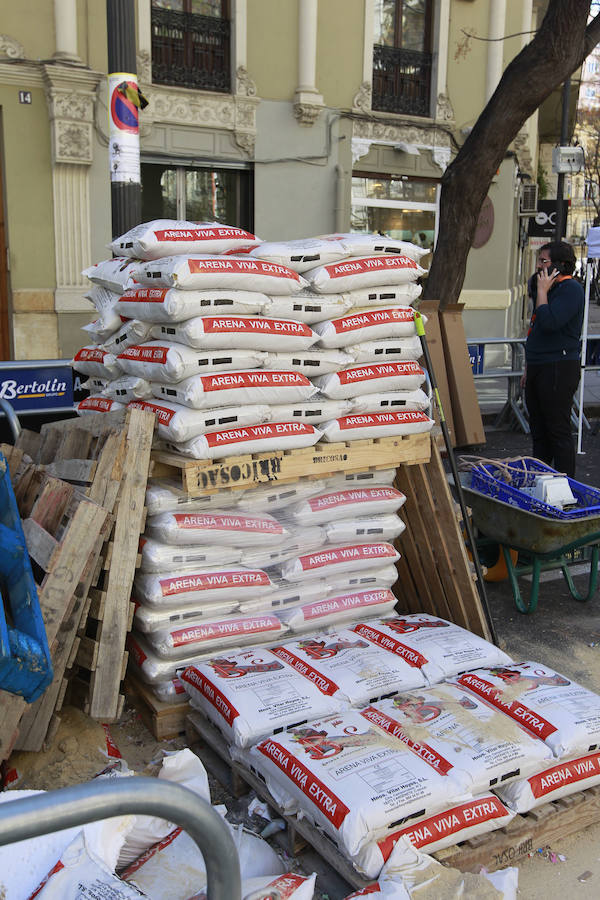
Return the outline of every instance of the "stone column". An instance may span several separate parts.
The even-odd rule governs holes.
[[[323,97],[318,93],[315,83],[316,79],[317,24],[318,0],[299,0],[298,39],[298,84],[294,97],[294,114],[301,125],[313,125],[324,105]]]
[[[55,41],[56,47],[53,57],[58,61],[73,62],[81,62],[77,52],[77,17],[76,0],[54,0]]]
[[[485,105],[489,101],[497,86],[503,71],[504,38],[505,34],[506,0],[494,0],[489,5],[488,36],[489,40],[486,70],[485,99]]]

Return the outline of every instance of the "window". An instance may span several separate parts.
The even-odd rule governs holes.
[[[376,232],[396,239],[405,240],[432,249],[435,243],[438,202],[438,183],[432,180],[402,176],[378,175],[357,172],[352,177],[352,200],[351,229],[358,232]]]
[[[229,5],[228,0],[152,0],[151,20],[152,26],[152,78],[154,83],[228,93],[231,89],[230,36]]]
[[[142,221],[148,221],[159,218],[166,218],[202,222],[217,222],[253,230],[252,173],[250,169],[218,168],[143,162],[141,168],[142,192]]]
[[[431,53],[431,0],[375,0],[373,67],[373,94],[372,107],[376,110],[420,116],[430,115]]]

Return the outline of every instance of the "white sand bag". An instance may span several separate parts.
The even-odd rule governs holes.
[[[422,674],[394,655],[365,641],[349,630],[339,629],[326,633],[321,632],[292,640],[271,648],[272,653],[310,680],[322,691],[352,706],[365,706],[380,697],[424,686],[425,681]]]
[[[248,350],[236,356],[233,351],[223,351],[219,353],[205,350],[199,351],[179,343],[154,340],[138,345],[131,346],[117,356],[117,362],[126,373],[142,377],[150,381],[169,384],[185,380],[199,372],[220,369],[231,369],[239,366],[247,368],[260,365],[263,357],[255,351]]]
[[[374,362],[392,360],[390,361],[419,360],[423,354],[419,337],[382,338],[375,340],[371,340],[349,345],[345,347],[346,352],[354,358],[355,363]]]
[[[600,742],[600,696],[561,675],[548,667],[529,661],[519,664],[487,663],[486,668],[463,675],[456,681],[516,721],[527,731],[547,744],[557,758],[570,757],[593,751]]]
[[[270,369],[284,369],[300,371],[310,378],[320,375],[338,371],[353,364],[355,358],[347,353],[335,350],[313,349],[305,351],[289,352],[267,352],[262,367]]]
[[[333,547],[306,554],[290,560],[280,566],[281,575],[285,580],[294,581],[302,580],[306,578],[327,578],[331,575],[343,574],[376,568],[399,559],[400,555],[392,545],[384,542],[365,543],[363,542],[340,547]]]
[[[414,313],[411,307],[389,307],[351,313],[336,319],[315,324],[315,332],[320,335],[319,345],[326,348],[343,348],[363,342],[395,338],[410,338],[416,335],[414,319]]]
[[[122,326],[123,322],[118,315],[110,313],[105,317],[101,317],[88,324],[81,327],[89,336],[89,340],[95,344],[103,344],[111,338]],[[114,352],[111,348],[110,352]],[[110,348],[104,347],[108,350]]]
[[[311,526],[307,528],[293,527],[285,540],[273,546],[269,546],[270,541],[265,541],[262,545],[245,549],[242,553],[242,564],[251,567],[269,568],[295,558],[300,554],[323,547],[327,539],[325,530],[319,526]]]
[[[131,346],[141,344],[150,338],[151,324],[139,320],[131,319],[123,324],[117,331],[104,341],[104,347],[116,356],[121,352]]]
[[[418,692],[401,692],[392,698],[379,701],[373,707],[383,718],[378,724],[411,746],[426,746],[431,748],[451,765],[464,772],[470,793],[474,796],[539,770],[547,764],[552,752],[543,742],[531,737],[515,723],[507,723],[505,716],[483,702],[479,702],[472,694],[451,684],[441,684]]]
[[[152,516],[162,512],[178,511],[183,512],[207,511],[213,509],[228,509],[238,505],[239,500],[243,497],[246,492],[224,488],[215,493],[196,496],[191,495],[182,488],[180,479],[159,477],[148,479],[146,491],[146,507],[148,516]]]
[[[90,376],[86,381],[81,384],[81,389],[87,391],[91,394],[100,394],[105,395],[104,392],[109,384],[113,384],[105,379],[94,376]],[[119,399],[115,397],[114,399]]]
[[[313,446],[321,438],[321,432],[313,426],[299,422],[287,422],[243,427],[214,432],[177,444],[178,451],[197,459],[217,459],[241,454],[304,448]]]
[[[317,494],[294,505],[287,511],[292,520],[302,525],[325,524],[337,520],[358,516],[380,515],[384,513],[395,512],[406,502],[406,495],[389,485],[374,485],[352,487],[342,490]]]
[[[315,887],[316,874],[314,873],[309,876],[289,872],[274,878],[264,877],[244,880],[242,884],[242,900],[272,900],[275,896],[279,900],[313,900]]]
[[[313,496],[325,490],[325,481],[321,479],[309,479],[284,484],[266,483],[242,492],[237,505],[240,511],[245,510],[252,512],[266,511],[271,512],[281,509],[285,510],[286,517],[289,506],[307,497]]]
[[[113,253],[145,260],[152,260],[174,255],[204,253],[210,254],[253,247],[259,243],[259,239],[254,235],[240,228],[214,223],[197,223],[165,219],[159,219],[137,225],[111,242],[109,246]]]
[[[136,269],[136,278],[142,284],[149,286],[171,287],[187,290],[205,290],[226,289],[245,290],[269,294],[284,295],[292,295],[306,286],[306,281],[294,271],[284,266],[251,258],[227,256],[216,257],[197,255],[199,256],[175,256],[167,257],[151,262],[139,263]]]
[[[600,783],[600,752],[596,751],[591,753],[558,763],[524,779],[494,788],[501,799],[516,813],[525,813],[541,805],[589,788]]]
[[[287,295],[279,295],[271,296],[266,302],[262,311],[264,315],[286,318],[291,318],[309,324],[335,318],[344,314],[350,307],[350,302],[346,299],[346,295],[338,294],[319,294],[305,288],[291,296]]]
[[[277,613],[281,620],[294,632],[300,633],[320,627],[355,621],[371,615],[383,615],[393,610],[397,600],[389,589],[378,589],[378,590],[356,591],[334,596],[329,596],[322,600],[306,604]]]
[[[322,293],[336,293],[383,285],[397,285],[414,282],[427,272],[418,263],[406,256],[371,256],[363,258],[355,258],[315,268],[305,273],[306,280],[312,289]]]
[[[81,274],[89,279],[92,283],[112,292],[122,294],[137,281],[138,262],[126,257],[116,257],[95,264],[83,270]]]
[[[328,715],[339,711],[345,705],[338,699],[334,699],[335,687],[327,684],[325,679],[310,679],[280,660],[276,654],[266,648],[252,649],[232,654],[225,652],[203,664],[186,668],[181,677],[192,706],[204,713],[224,734],[229,742],[243,748],[254,744],[278,730],[301,724],[317,715]]]
[[[267,574],[261,570],[252,570],[241,567],[202,569],[183,573],[176,571],[167,571],[156,574],[148,573],[136,573],[134,580],[135,597],[148,605],[163,608],[170,606],[201,605],[225,598],[233,600],[265,594],[274,590],[274,586]]]
[[[212,316],[219,314],[252,315],[261,312],[269,300],[262,292],[231,290],[203,290],[199,291],[144,287],[139,286],[128,290],[119,298],[118,309],[122,315],[152,323],[178,323],[194,317],[205,315]]]
[[[150,685],[163,682],[178,676],[187,666],[194,665],[207,659],[215,654],[209,647],[199,652],[190,652],[187,657],[177,658],[160,658],[147,641],[145,637],[135,630],[127,635],[127,648],[129,652],[129,659],[128,663],[134,675],[145,683]]]
[[[346,258],[349,254],[340,243],[333,241],[326,241],[315,238],[305,238],[281,242],[264,242],[251,250],[249,255],[256,258],[284,265],[299,273],[304,272],[317,266],[326,264]]]
[[[188,699],[186,691],[178,677],[176,677],[148,686],[152,693],[160,702],[172,704],[180,704],[187,703]]]
[[[384,469],[371,469],[361,472],[343,472],[330,476],[325,479],[327,487],[331,489],[343,489],[352,486],[360,485],[381,484],[392,485],[395,480],[397,472],[396,468],[388,468]]]
[[[238,548],[262,546],[265,541],[275,546],[284,542],[289,536],[289,531],[276,519],[266,514],[256,515],[231,511],[215,511],[208,513],[162,513],[148,519],[145,534],[156,540],[179,545],[184,544],[233,546]]]
[[[156,414],[158,436],[171,441],[180,442],[189,440],[199,435],[228,428],[260,424],[269,418],[269,407],[256,405],[229,407],[222,409],[195,410],[177,403],[172,403],[165,400],[132,400],[128,406],[147,410]]]
[[[314,383],[319,390],[328,397],[334,399],[348,399],[364,394],[370,394],[380,391],[409,391],[419,389],[425,380],[425,372],[416,361],[401,362],[375,363],[359,366],[354,366],[340,372],[315,378]]]
[[[150,388],[150,384],[147,380],[137,376],[122,375],[112,381],[108,382],[102,391],[103,395],[123,403],[138,399],[147,399],[153,396]]]
[[[396,566],[391,563],[378,568],[356,573],[333,575],[328,578],[326,582],[329,588],[329,594],[333,596],[351,592],[369,589],[390,588],[397,581],[398,575]],[[309,586],[312,582],[308,581],[303,583]]]
[[[278,613],[289,608],[325,599],[331,592],[330,585],[323,580],[314,580],[305,582],[287,583],[261,598],[248,599],[239,601],[240,612],[244,613],[273,612]]]
[[[423,613],[369,620],[353,627],[356,632],[367,639],[403,656],[409,663],[421,669],[429,682],[433,684],[480,665],[480,660],[486,660],[485,665],[503,666],[511,663],[510,657],[496,646],[458,626],[435,616]]]
[[[425,412],[415,411],[361,413],[348,415],[322,425],[323,437],[326,441],[332,442],[387,437],[399,437],[405,435],[426,433],[430,431],[435,423]]]
[[[299,421],[317,425],[348,413],[351,404],[349,400],[331,400],[324,397],[316,399],[311,399],[294,403],[270,405],[269,422],[280,422]]]
[[[417,262],[430,251],[411,242],[394,239],[387,236],[371,233],[341,233],[322,236],[323,240],[331,241],[335,244],[339,243],[349,256],[371,256],[380,254],[387,255],[401,254],[409,257]]]
[[[75,410],[79,415],[83,415],[93,413],[102,413],[113,412],[126,409],[125,404],[119,402],[104,396],[92,395],[75,404]]]
[[[424,391],[420,389],[412,391],[392,391],[361,395],[351,399],[352,413],[375,413],[387,411],[416,411],[427,412],[430,408],[431,403],[430,399]]]
[[[72,367],[78,371],[88,375],[95,376],[105,379],[111,380],[119,376],[123,373],[123,369],[115,356],[102,348],[94,346],[86,346],[77,351],[71,363]]]
[[[148,633],[146,638],[156,654],[163,659],[184,659],[191,654],[233,648],[250,644],[261,644],[278,641],[289,629],[274,614],[260,613],[255,615],[234,615],[226,617],[207,617],[189,621],[185,626],[166,629]]]
[[[229,546],[187,545],[166,543],[144,536],[140,538],[141,565],[140,571],[144,573],[158,573],[176,567],[181,571],[196,567],[222,566],[239,562],[242,553],[241,549]]]
[[[102,319],[106,321],[110,318],[121,322],[116,306],[122,293],[120,289],[117,291],[110,290],[97,284],[92,284],[90,288],[85,294],[85,298],[91,301]],[[129,318],[135,318],[135,316],[126,316]]]
[[[494,794],[487,792],[475,798],[452,806],[434,815],[418,817],[389,835],[364,847],[358,856],[358,868],[371,878],[377,877],[397,842],[402,839],[408,840],[417,849],[430,854],[505,826],[514,818],[515,813],[511,810]]]
[[[318,336],[307,324],[290,319],[269,318],[262,316],[197,316],[180,323],[153,325],[153,336],[158,339],[174,341],[196,349],[248,349],[268,351],[305,351],[317,341]]]
[[[347,291],[343,295],[351,309],[362,308],[369,308],[381,306],[411,306],[420,296],[423,288],[415,282],[397,285],[388,285],[381,287],[374,286]]]
[[[350,710],[339,715],[315,720],[264,741],[243,754],[266,780],[269,791],[287,811],[299,810],[327,833],[344,852],[352,857],[375,836],[381,837],[383,832],[397,828],[397,821],[419,813],[433,813],[462,797],[463,787],[451,772],[445,774],[434,756],[418,755],[365,718],[359,711]]]
[[[328,543],[333,544],[351,543],[361,540],[384,541],[391,542],[401,535],[406,528],[405,524],[399,516],[393,513],[385,515],[358,516],[331,522],[325,525]]]
[[[136,606],[133,623],[136,630],[143,634],[169,629],[180,628],[192,621],[196,622],[201,619],[207,619],[224,618],[240,611],[238,600],[224,598],[220,600],[213,600],[209,602],[201,601],[195,604],[162,607],[146,605],[134,600]]]
[[[164,396],[169,399],[197,409],[247,404],[270,404],[308,400],[317,393],[317,389],[308,378],[300,372],[288,371],[256,371],[250,369],[243,371],[235,371],[193,376],[167,388],[164,384],[152,383],[152,389],[156,396]]]

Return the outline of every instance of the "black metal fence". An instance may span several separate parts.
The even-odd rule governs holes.
[[[373,87],[372,106],[373,110],[426,117],[430,115],[430,92],[432,57],[430,53],[396,48],[376,44],[373,49]]]
[[[230,24],[229,20],[152,7],[152,79],[154,83],[211,91],[227,93],[231,91],[230,36]]]

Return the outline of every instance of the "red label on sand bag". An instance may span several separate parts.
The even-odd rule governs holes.
[[[161,364],[166,363],[169,347],[165,346],[154,346],[134,345],[119,354],[118,358],[122,359]]]
[[[358,314],[348,315],[333,321],[334,327],[337,334],[377,325],[398,322],[414,322],[414,315],[412,309],[400,309],[393,308],[389,309],[380,309]]]
[[[315,685],[321,693],[332,697],[339,689],[337,684],[329,679],[309,664],[288,650],[287,648],[279,646],[271,648],[271,652],[283,660]]]
[[[308,503],[312,511],[318,511],[347,504],[368,502],[381,500],[382,501],[395,499],[400,497],[399,492],[392,488],[364,488],[341,491],[319,496],[308,500]]]
[[[88,409],[100,412],[109,412],[113,405],[113,401],[112,399],[97,397],[88,397],[80,402],[78,405],[78,410],[83,410]]]
[[[191,574],[160,580],[161,591],[163,596],[169,596],[184,593],[207,590],[220,589],[229,589],[235,587],[260,587],[269,585],[270,581],[266,573],[261,570],[237,571],[220,571]]]
[[[254,518],[238,515],[214,514],[191,514],[175,513],[174,518],[178,529],[198,529],[257,532],[267,534],[283,534],[283,527],[277,520],[258,518]]]
[[[600,775],[600,753],[596,752],[552,767],[539,774],[527,779],[529,783],[534,797],[539,798],[551,793],[566,785],[572,784],[588,778]]]
[[[373,427],[392,425],[399,425],[421,423],[430,421],[423,412],[411,411],[398,412],[363,414],[359,414],[344,416],[337,419],[339,430],[351,430],[356,428]]]
[[[230,372],[201,376],[202,384],[204,392],[253,387],[272,387],[281,388],[287,386],[311,386],[311,382],[302,373],[291,371],[256,371],[245,372]]]
[[[412,375],[424,375],[423,370],[418,363],[412,361],[402,362],[374,364],[353,367],[339,372],[338,376],[340,384],[345,384],[382,378],[397,377]]]
[[[468,673],[459,677],[457,681],[515,720],[525,729],[537,737],[543,740],[557,731],[556,727],[534,711],[517,701],[503,700],[503,694],[502,689],[476,675]]]
[[[368,257],[326,265],[325,268],[328,274],[331,279],[367,273],[373,271],[387,271],[411,269],[416,270],[418,265],[411,259],[405,256],[394,256]]]
[[[158,422],[163,425],[168,426],[172,419],[176,415],[176,411],[164,407],[159,404],[143,400],[133,400],[128,403],[128,407],[133,407],[154,412],[157,416]]]
[[[239,712],[229,701],[221,691],[210,681],[194,666],[190,666],[180,675],[181,680],[196,688],[211,704],[219,713],[229,726],[232,726],[235,719],[239,716]]]
[[[152,233],[158,241],[211,241],[215,239],[241,239],[255,241],[255,236],[239,228],[231,227],[220,227],[216,228],[178,229],[157,230]]]
[[[187,262],[190,273],[195,274],[206,274],[211,275],[217,273],[246,274],[265,275],[280,278],[284,278],[298,282],[300,277],[296,272],[282,265],[264,262],[253,259],[239,259],[218,257],[205,259],[189,258]]]
[[[269,759],[299,788],[336,828],[340,828],[349,811],[343,802],[298,759],[290,754],[283,746],[272,740],[268,740],[260,743],[257,748],[259,752]]]
[[[313,426],[295,422],[280,423],[250,426],[205,434],[204,437],[209,447],[213,447],[250,441],[265,440],[280,437],[302,435],[313,435],[315,431]]]
[[[310,604],[301,607],[304,619],[309,620],[343,612],[349,609],[355,609],[394,602],[394,596],[388,589],[377,591],[365,591],[329,598]]]
[[[205,334],[226,333],[256,333],[272,335],[289,335],[307,337],[312,337],[312,330],[303,323],[290,320],[272,319],[264,317],[232,317],[218,316],[216,317],[205,317],[202,321],[203,330]]]
[[[383,559],[396,557],[396,552],[392,544],[382,543],[370,543],[366,544],[351,545],[309,554],[299,557],[302,570],[307,571],[345,562],[363,559]]]
[[[439,814],[420,821],[413,825],[389,835],[377,843],[384,861],[388,859],[398,839],[407,835],[412,844],[418,849],[425,847],[449,835],[458,835],[465,829],[496,819],[500,819],[509,815],[509,811],[497,797],[490,795],[484,798],[459,805]]]
[[[233,620],[224,620],[175,630],[170,633],[171,642],[173,647],[180,647],[189,644],[201,643],[205,641],[211,641],[217,638],[274,632],[278,633],[281,629],[281,624],[278,618],[274,616],[257,616]]]
[[[127,638],[127,647],[138,667],[141,667],[143,663],[147,658],[146,654],[132,636],[130,633]]]
[[[402,742],[415,754],[440,774],[446,776],[455,767],[426,743],[415,742],[407,736],[401,723],[379,710],[369,707],[359,713],[363,717]]]
[[[420,668],[429,661],[417,651],[386,634],[366,624],[361,623],[355,626],[352,630],[364,637],[371,642],[391,652],[405,660],[410,665],[416,668]]]
[[[104,358],[107,354],[107,351],[97,348],[81,348],[74,357],[74,362],[83,361],[90,361],[103,362]]]
[[[130,288],[122,295],[120,299],[130,302],[161,303],[164,301],[169,289],[145,288]]]

